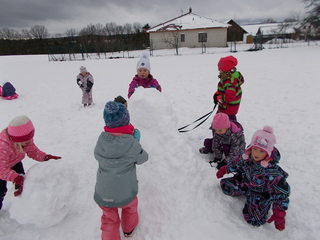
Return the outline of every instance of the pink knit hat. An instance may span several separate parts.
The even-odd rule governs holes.
[[[82,66],[80,68],[80,72],[82,73],[86,73],[87,71],[86,67]]]
[[[229,128],[231,124],[230,123],[229,116],[227,114],[223,113],[217,113],[214,117],[213,119],[212,126],[213,129],[225,129]]]
[[[33,125],[31,121],[27,116],[23,115],[21,116],[15,117],[15,118],[11,120],[7,129],[9,137],[10,137],[13,142],[24,142],[28,141],[33,138],[35,130]]]
[[[230,56],[225,57],[220,59],[220,61],[218,63],[218,68],[225,72],[227,72],[234,68],[237,64],[238,63],[237,59],[230,55]]]
[[[244,159],[248,159],[249,155],[250,153],[251,155],[251,148],[253,147],[258,148],[266,152],[268,156],[269,159],[270,157],[274,147],[275,142],[276,144],[276,139],[273,133],[273,128],[269,126],[265,126],[262,131],[261,129],[256,131],[253,136],[251,140],[251,144],[250,147],[245,150],[245,154],[243,156]]]

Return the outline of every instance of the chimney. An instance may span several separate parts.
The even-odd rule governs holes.
[[[192,13],[192,8],[190,7],[189,9],[189,13]]]

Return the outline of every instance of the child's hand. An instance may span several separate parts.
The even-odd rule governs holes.
[[[280,230],[281,231],[285,229],[285,218],[286,212],[277,210],[273,210],[273,214],[269,220],[266,222],[270,223],[274,221],[274,222],[276,229]]]
[[[44,160],[45,161],[47,161],[51,159],[53,159],[57,160],[62,158],[58,156],[54,156],[49,154],[49,156],[48,154]]]
[[[226,170],[226,166],[224,166],[220,168],[216,174],[217,178],[222,178],[224,175],[228,173],[227,168]]]
[[[134,131],[133,135],[135,139],[136,138],[139,142],[140,141],[140,137],[141,135],[139,130],[135,128]]]
[[[17,176],[14,180],[15,188],[14,195],[15,197],[20,196],[23,190],[24,176],[22,175]]]

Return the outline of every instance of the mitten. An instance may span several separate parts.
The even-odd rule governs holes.
[[[140,131],[136,128],[135,127],[133,135],[135,139],[136,138],[139,142],[140,140],[140,135],[141,137]]]
[[[24,176],[22,175],[18,175],[14,180],[15,188],[14,195],[15,197],[20,196],[23,190]]]
[[[87,87],[86,90],[87,93],[89,93],[91,89]]]
[[[49,161],[47,160],[53,159],[58,160],[56,159],[60,159],[62,158],[58,156],[54,156],[49,154],[50,155],[47,155],[45,159],[43,160],[45,161]]]
[[[214,94],[213,98],[214,100],[214,104],[217,104],[219,101],[221,96],[218,91]]]
[[[216,156],[212,162],[216,163],[221,161],[221,159],[220,158],[216,158]]]
[[[224,175],[228,173],[226,166],[224,166],[220,168],[216,174],[217,178],[222,178]]]
[[[281,231],[285,229],[285,217],[286,213],[285,211],[277,210],[273,210],[273,215],[271,217],[267,222],[270,223],[274,221],[274,222],[276,229],[280,230]]]

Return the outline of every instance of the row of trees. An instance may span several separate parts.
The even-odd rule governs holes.
[[[149,42],[148,34],[144,31],[151,27],[147,24],[143,26],[139,23],[119,25],[113,22],[103,25],[99,23],[95,25],[91,24],[78,31],[74,29],[67,29],[64,34],[55,34],[52,38],[45,26],[35,25],[30,30],[24,29],[19,32],[12,29],[4,28],[0,30],[0,55],[11,54],[44,54],[49,53],[53,54],[70,52],[75,53],[83,52],[88,54],[93,52],[99,54],[105,52],[131,50],[145,48],[148,46]]]

